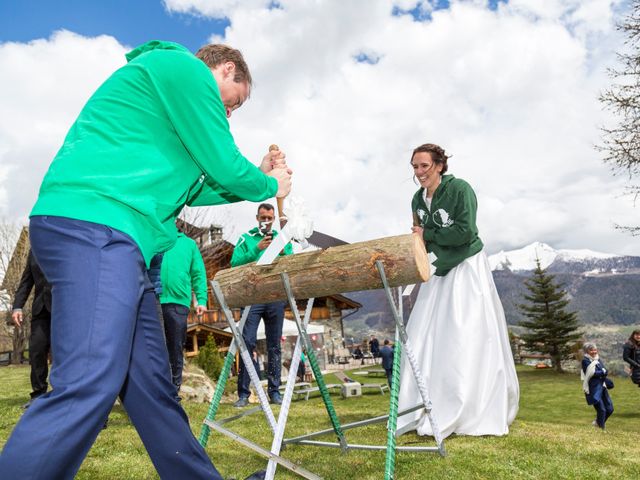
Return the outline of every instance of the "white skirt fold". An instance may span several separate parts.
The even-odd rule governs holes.
[[[481,251],[454,268],[444,277],[433,277],[421,286],[407,326],[409,342],[427,386],[432,404],[432,413],[444,439],[453,433],[464,435],[506,435],[518,409],[519,389],[503,308],[497,293],[486,254]],[[421,403],[421,397],[409,363],[404,354],[402,360],[399,409],[403,410]],[[432,435],[431,426],[425,414],[418,411],[398,418],[398,435],[415,429],[419,435]]]

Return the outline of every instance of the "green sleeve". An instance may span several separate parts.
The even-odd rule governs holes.
[[[231,266],[233,267],[242,265],[256,261],[260,254],[260,251],[257,247],[257,243],[250,242],[242,235],[235,246],[231,260]]]
[[[212,185],[208,183],[205,183],[200,191],[186,203],[190,206],[205,206],[218,205],[238,202],[243,200],[243,199],[230,193],[218,185]]]
[[[291,243],[287,243],[284,248],[283,251],[283,255],[292,255],[293,253],[293,249]]]
[[[190,270],[191,278],[192,288],[196,296],[197,302],[198,305],[207,306],[207,282],[205,264],[195,241],[192,245],[193,252],[192,253],[192,258]]]
[[[477,206],[477,202],[475,194],[469,185],[465,183],[460,189],[456,196],[456,204],[453,210],[453,216],[454,222],[452,226],[433,229],[425,229],[423,233],[423,237],[427,245],[432,242],[442,246],[460,246],[470,243],[477,235],[476,218]]]
[[[277,189],[277,180],[267,176],[241,154],[233,139],[215,80],[206,65],[198,59],[184,52],[164,52],[158,55],[149,54],[149,63],[154,72],[153,80],[156,85],[163,106],[177,134],[195,162],[206,176],[205,180],[218,194],[211,197],[215,202],[221,197],[219,187],[236,198],[258,202],[275,196]],[[205,202],[206,194],[213,193],[204,189],[201,202]]]

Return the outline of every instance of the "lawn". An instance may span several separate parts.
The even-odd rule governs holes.
[[[616,378],[616,388],[611,392],[616,411],[607,424],[606,433],[591,426],[595,411],[586,405],[578,376],[571,374],[557,374],[549,370],[536,370],[529,367],[519,367],[521,397],[519,414],[507,437],[449,437],[445,444],[449,456],[444,458],[432,453],[398,453],[396,465],[396,479],[588,479],[603,475],[610,479],[638,478],[640,474],[640,389],[625,378]],[[121,407],[114,407],[109,419],[109,427],[101,433],[82,466],[77,479],[135,479],[158,478],[138,436]],[[339,450],[314,447],[290,446],[282,454],[326,479],[381,479],[384,466],[384,451],[351,451],[343,455]],[[0,367],[0,445],[3,445],[22,412],[21,407],[29,393],[29,367]],[[241,478],[267,465],[262,457],[213,431],[206,449],[225,478]],[[316,396],[307,401],[297,401],[292,404],[286,437],[330,427],[320,396]],[[336,395],[332,396],[339,418],[345,423],[387,413],[389,396],[369,393],[360,398],[342,399]],[[229,424],[233,430],[268,448],[270,444],[268,428],[261,412]],[[345,432],[350,443],[384,444],[386,436],[385,424],[379,424]],[[208,406],[204,404],[185,404],[196,437]],[[433,441],[410,434],[400,437],[399,445],[434,445]],[[218,419],[239,412],[229,404],[222,404]],[[277,479],[300,478],[279,467]],[[328,376],[329,384],[336,380]],[[332,435],[325,439],[333,442]]]

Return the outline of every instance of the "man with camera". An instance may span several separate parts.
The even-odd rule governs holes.
[[[252,305],[243,330],[243,338],[251,355],[255,350],[260,319],[264,319],[267,348],[267,366],[268,394],[272,404],[281,404],[282,400],[279,390],[281,377],[281,353],[280,342],[283,324],[285,302],[280,301],[271,303]],[[243,234],[238,241],[234,250],[231,261],[231,267],[247,264],[258,260],[279,232],[271,230],[275,219],[275,211],[273,205],[266,203],[261,203],[258,208],[256,218],[258,226]],[[238,408],[246,406],[250,395],[250,379],[243,362],[241,360],[238,381],[238,399],[233,405]],[[280,255],[289,255],[293,252],[290,242],[284,248]]]

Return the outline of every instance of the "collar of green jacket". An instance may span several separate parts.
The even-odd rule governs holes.
[[[155,50],[175,50],[187,52],[191,52],[187,48],[177,43],[157,40],[152,40],[141,45],[137,47],[125,55],[127,62],[129,62],[143,54]]]
[[[455,178],[453,175],[450,174],[441,176],[441,182],[436,189],[432,198],[432,200],[446,193],[447,188],[448,189],[450,182],[454,180]],[[422,197],[425,188],[420,188],[420,194]]]

